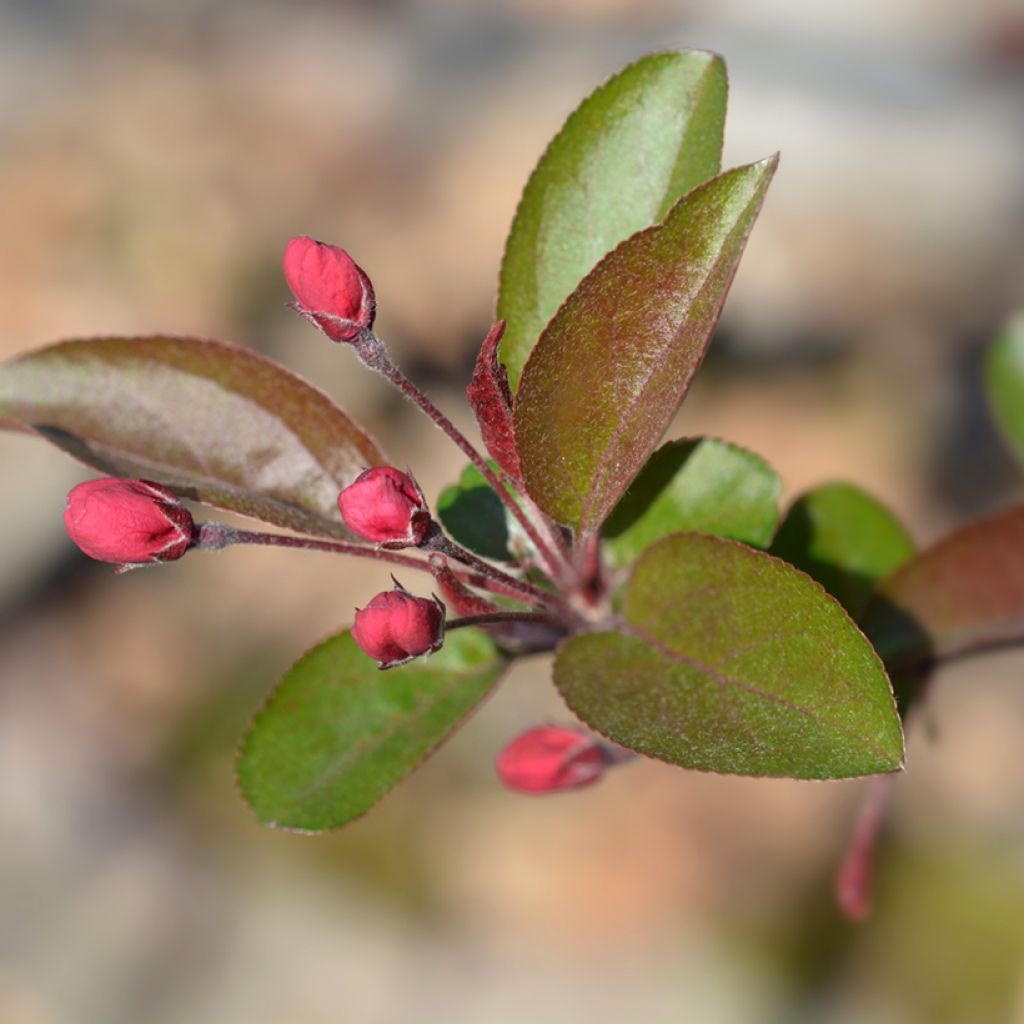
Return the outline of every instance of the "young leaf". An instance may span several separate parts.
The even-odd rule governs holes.
[[[237,775],[243,793],[262,823],[308,831],[337,828],[364,814],[445,740],[490,691],[506,665],[487,635],[467,628],[448,635],[440,652],[383,673],[356,645],[347,630],[309,651],[282,679],[241,744]]]
[[[818,581],[856,618],[863,610],[877,581],[891,572],[913,555],[915,546],[907,531],[886,507],[855,485],[837,482],[819,486],[799,497],[790,508],[771,546],[772,553],[796,566]]]
[[[504,321],[498,321],[492,327],[485,339],[477,358],[471,381],[467,389],[467,398],[477,420],[486,449],[493,459],[516,481],[521,476],[512,423],[512,398],[506,369],[498,360],[498,346],[505,329]]]
[[[698,51],[651,54],[623,70],[590,95],[575,111],[549,145],[526,186],[508,238],[502,266],[497,315],[509,323],[500,356],[508,368],[513,389],[540,332],[574,288],[602,256],[632,234],[662,219],[678,198],[719,171],[727,94],[726,68],[720,56]]]
[[[895,668],[964,654],[989,647],[1024,642],[1024,507],[1016,507],[964,526],[913,558],[880,583],[862,618],[863,628],[888,666]]]
[[[622,631],[577,635],[560,646],[555,665],[556,684],[572,710],[592,728],[627,748],[689,768],[726,773],[826,779],[898,770],[902,766],[903,740],[890,685],[880,660],[841,607],[815,583],[780,560],[737,543],[701,534],[673,534],[647,550],[639,559],[625,591]]]
[[[669,442],[656,451],[637,475],[602,528],[606,556],[613,565],[627,565],[652,544],[671,533],[683,531],[701,531],[759,546],[767,546],[776,527],[781,482],[777,474],[761,457],[745,449],[714,438],[697,438]]]
[[[211,340],[159,337],[111,338],[63,342],[28,354],[0,366],[0,414],[32,427],[51,442],[91,466],[111,475],[147,478],[171,487],[180,495],[306,533],[330,537],[346,536],[337,507],[337,494],[363,469],[386,461],[375,442],[322,392],[273,361],[246,349]]]
[[[437,513],[444,527],[456,541],[477,554],[492,560],[513,561],[508,547],[509,531],[505,506],[478,469],[470,464],[462,471],[458,483],[446,487],[439,496],[437,503]]]
[[[632,236],[600,262],[574,292],[544,330],[524,371],[514,413],[516,439],[527,492],[552,519],[588,533],[598,529],[649,455],[681,401],[703,357],[750,230],[777,165],[777,156],[726,172],[694,190],[674,207],[663,224]]]
[[[1024,312],[1019,312],[995,339],[986,356],[985,367],[985,380],[989,401],[994,415],[1008,443],[1020,461],[1024,464]]]

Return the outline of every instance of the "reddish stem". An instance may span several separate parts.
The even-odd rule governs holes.
[[[875,857],[879,838],[886,813],[890,789],[896,775],[882,775],[872,780],[859,810],[853,834],[835,879],[835,899],[845,916],[854,921],[862,921],[870,915]]]
[[[555,626],[559,625],[547,613],[515,612],[499,612],[471,615],[447,621],[445,625],[445,632],[458,628],[498,624],[517,623],[534,623]]]
[[[218,550],[237,543],[243,543],[321,551],[373,559],[428,573],[433,572],[428,561],[388,550],[350,542],[324,541],[298,536],[241,530],[216,522],[208,522],[200,525],[196,547],[202,550]],[[455,573],[461,581],[469,585],[524,602],[528,600],[517,581],[515,587],[481,573]]]
[[[364,331],[354,345],[355,351],[364,364],[380,373],[428,416],[463,452],[486,479],[500,499],[519,522],[544,561],[549,575],[560,582],[565,582],[564,572],[571,568],[565,557],[560,557],[541,536],[537,528],[489,465],[487,461],[445,414],[394,365],[379,338],[370,331]]]
[[[527,582],[518,580],[473,554],[444,535],[435,523],[432,533],[422,545],[424,549],[437,552],[462,563],[483,575],[517,592],[522,599],[534,604],[547,605],[560,602],[558,597]]]

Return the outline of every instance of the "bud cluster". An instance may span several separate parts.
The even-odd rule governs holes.
[[[336,551],[417,567],[432,573],[443,595],[462,618],[446,626],[493,625],[496,639],[528,650],[542,631],[547,649],[558,635],[558,624],[543,612],[515,612],[472,591],[470,586],[548,610],[552,593],[492,565],[453,543],[434,521],[421,488],[412,475],[389,465],[367,468],[338,493],[337,504],[344,526],[361,544],[279,534],[256,533],[217,523],[197,524],[178,496],[162,484],[140,479],[104,478],[77,485],[68,495],[65,522],[69,536],[87,556],[118,565],[120,570],[175,560],[193,548],[211,551],[242,542]],[[376,303],[370,279],[344,250],[304,236],[289,240],[283,259],[284,274],[295,298],[294,308],[334,341],[350,343],[363,363],[382,373],[416,404],[467,453],[540,552],[545,546],[518,503],[483,458],[429,399],[395,368],[372,329]],[[508,787],[527,792],[545,792],[579,787],[596,781],[612,761],[603,743],[582,730],[548,727],[530,730],[508,745],[497,760],[498,773]],[[444,642],[447,606],[437,597],[415,597],[395,581],[394,589],[376,595],[355,614],[351,637],[363,652],[386,670],[438,651]],[[496,353],[503,325],[498,323],[489,335],[468,393],[487,445],[508,480],[518,479],[511,428],[511,395]],[[432,553],[425,561],[392,552],[413,547]],[[449,556],[464,566],[460,574],[447,567]]]

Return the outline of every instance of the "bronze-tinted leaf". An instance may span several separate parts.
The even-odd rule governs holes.
[[[146,478],[165,484],[184,496],[309,534],[345,537],[336,502],[339,491],[363,469],[386,461],[375,442],[322,392],[278,364],[245,348],[210,340],[157,336],[134,338],[103,338],[64,342],[24,355],[0,366],[0,414],[27,425],[86,464],[111,475]]]
[[[599,527],[647,459],[684,396],[703,357],[748,236],[777,165],[777,157],[723,173],[688,194],[672,210],[663,224],[632,236],[600,262],[573,293],[545,329],[524,370],[514,414],[517,447],[528,493],[553,520],[589,533]]]
[[[986,648],[1024,641],[1024,507],[1016,507],[962,527],[908,561],[880,583],[862,618],[863,627],[890,669],[955,656]]]

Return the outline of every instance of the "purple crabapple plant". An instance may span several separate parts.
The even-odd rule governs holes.
[[[553,651],[553,682],[578,722],[530,728],[497,754],[497,775],[514,790],[540,794],[584,786],[639,755],[702,771],[812,780],[876,775],[836,882],[838,902],[851,917],[867,913],[872,856],[892,775],[904,766],[903,722],[939,663],[980,649],[1024,640],[1024,507],[965,526],[923,552],[886,508],[851,484],[826,484],[801,495],[779,520],[780,478],[760,456],[709,436],[661,441],[702,359],[779,158],[720,171],[728,80],[720,56],[689,50],[646,56],[604,83],[572,113],[528,180],[504,250],[495,323],[485,336],[467,391],[483,447],[470,440],[398,369],[373,329],[376,301],[370,278],[343,249],[302,236],[287,243],[283,269],[298,315],[416,404],[469,460],[463,475],[431,504],[410,470],[393,465],[367,433],[321,391],[265,357],[224,342],[163,335],[66,341],[29,353],[0,366],[0,424],[36,433],[107,476],[73,488],[65,512],[68,534],[84,553],[125,570],[238,544],[277,545],[373,559],[393,567],[395,588],[368,598],[352,626],[314,647],[287,672],[242,741],[238,762],[240,789],[261,822],[311,832],[338,827],[363,815],[463,723],[517,657]],[[1024,325],[1018,318],[992,346],[986,375],[993,409],[1012,446],[1024,456]],[[193,518],[183,499],[263,520],[280,531],[257,532]]]

